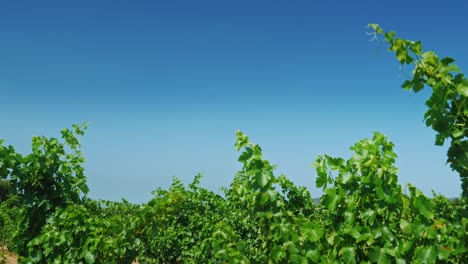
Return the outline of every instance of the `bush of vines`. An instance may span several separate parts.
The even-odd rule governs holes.
[[[403,188],[398,182],[398,169],[394,166],[397,156],[393,150],[394,146],[384,135],[377,132],[370,137],[357,142],[350,148],[354,154],[347,158],[324,155],[317,157],[313,164],[317,173],[316,186],[324,190],[320,202],[316,203],[306,188],[297,186],[284,175],[275,175],[275,167],[264,158],[260,146],[252,143],[246,135],[238,130],[235,144],[242,167],[229,185],[218,194],[200,186],[200,174],[187,187],[175,177],[170,188],[154,190],[152,200],[142,204],[133,204],[126,201],[114,202],[89,199],[78,137],[84,134],[87,125],[74,125],[72,129],[62,129],[62,139],[34,137],[30,154],[22,155],[0,142],[0,178],[9,181],[9,195],[14,198],[17,214],[11,214],[12,203],[1,202],[0,221],[9,221],[0,232],[0,242],[7,244],[18,254],[21,263],[130,263],[135,260],[141,263],[468,263],[467,172],[467,150],[468,82],[449,58],[440,59],[434,52],[422,52],[421,43],[397,38],[393,32],[386,33],[377,24],[370,24],[376,38],[382,34],[402,64],[414,64],[414,78],[404,83],[403,87],[417,92],[426,86],[430,86],[435,94],[428,101],[427,124],[437,132],[436,143],[440,145],[449,138],[448,163],[461,177],[463,195],[457,202],[440,195],[429,198],[411,184]]]
[[[6,180],[0,180],[0,263],[5,263],[7,255],[6,254],[6,247],[12,243],[11,239],[15,231],[16,227],[16,223],[18,219],[19,203],[18,197],[10,194],[10,182]],[[12,250],[11,246],[9,250]]]

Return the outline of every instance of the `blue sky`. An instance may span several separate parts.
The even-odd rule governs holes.
[[[401,68],[382,42],[370,42],[364,26],[374,21],[388,30],[393,29],[402,37],[423,41],[424,47],[454,58],[461,69],[468,69],[467,4],[463,1],[215,1],[42,1],[8,0],[0,2],[0,136],[20,152],[28,153],[32,135],[58,136],[61,129],[75,123],[89,122],[89,129],[82,142],[91,197],[114,200],[125,198],[133,202],[144,202],[151,198],[150,192],[158,187],[167,188],[175,175],[188,184],[199,171],[205,173],[202,186],[215,190],[228,185],[240,166],[234,146],[235,132],[238,128],[263,147],[266,157],[297,184],[307,186],[315,198],[321,194],[314,186],[316,174],[311,165],[316,156],[325,153],[349,158],[349,147],[359,140],[371,136],[373,131],[381,131],[396,144],[400,183],[411,182],[429,195],[432,189],[451,197],[461,194],[459,179],[445,163],[446,147],[434,147],[434,132],[423,124],[424,101],[430,93],[412,94],[399,88],[409,72]]]

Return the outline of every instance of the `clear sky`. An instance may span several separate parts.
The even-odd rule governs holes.
[[[325,153],[335,156],[350,157],[349,147],[359,140],[371,136],[373,131],[381,131],[396,144],[400,183],[411,182],[428,194],[433,190],[451,197],[461,194],[459,178],[446,164],[446,147],[434,146],[434,132],[424,124],[425,101],[429,93],[412,94],[399,87],[408,75],[382,42],[370,42],[365,27],[370,22],[378,23],[387,30],[393,29],[402,37],[423,41],[423,47],[454,58],[461,69],[468,70],[467,1],[259,1],[253,0],[141,1],[47,1],[5,0],[0,2],[0,136],[22,153],[29,153],[32,135],[58,136],[61,129],[76,123],[89,122],[89,128],[82,142],[87,161],[85,165],[91,197],[112,200],[127,199],[132,202],[144,202],[151,198],[150,192],[158,187],[167,188],[175,175],[188,184],[199,171],[205,173],[201,185],[215,191],[229,183],[240,166],[234,146],[236,129],[240,129],[264,149],[265,157],[278,167],[277,172],[285,174],[299,185],[307,186],[315,198],[321,194],[315,187],[315,170],[310,166],[317,156]]]

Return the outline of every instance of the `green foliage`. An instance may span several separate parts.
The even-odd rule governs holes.
[[[263,159],[262,150],[259,146],[250,143],[248,137],[241,132],[237,132],[236,148],[243,151],[238,160],[243,164],[243,168],[235,177],[229,189],[225,190],[228,213],[221,223],[217,223],[217,229],[211,241],[215,254],[216,259],[225,262],[235,263],[252,262],[256,263],[279,262],[305,262],[312,261],[318,257],[318,251],[314,250],[318,245],[319,240],[323,237],[323,228],[313,220],[318,220],[313,200],[307,190],[297,187],[284,176],[276,177],[274,173],[274,167],[268,161]]]
[[[11,196],[5,200],[0,203],[0,249],[5,246],[10,245],[12,241],[13,235],[16,229],[16,224],[18,220],[19,216],[18,214],[19,210],[19,200],[17,196]]]
[[[433,51],[423,52],[421,41],[415,41],[407,40],[395,37],[395,32],[384,32],[382,28],[376,24],[370,24],[369,27],[374,30],[374,36],[383,35],[390,46],[389,50],[396,53],[396,56],[400,64],[414,64],[413,75],[412,80],[407,80],[401,85],[404,89],[418,92],[426,86],[432,87],[432,94],[426,102],[427,110],[424,116],[426,121],[426,125],[432,127],[436,132],[435,145],[443,145],[446,139],[450,139],[450,146],[447,153],[447,162],[450,164],[451,168],[459,173],[464,198],[468,200],[468,105],[467,101],[468,93],[468,80],[458,67],[454,63],[454,59],[449,57],[441,58]]]
[[[16,224],[18,220],[18,215],[19,207],[18,196],[12,195],[11,188],[11,184],[9,180],[0,180],[0,251],[5,246],[10,244],[15,230],[16,230]],[[0,264],[2,259],[0,255]]]
[[[57,209],[66,207],[72,204],[81,204],[83,195],[88,191],[82,165],[84,159],[79,149],[80,145],[75,135],[83,135],[87,125],[80,126],[74,125],[74,130],[65,129],[61,131],[64,144],[60,143],[57,138],[34,137],[32,141],[32,153],[25,156],[15,152],[13,147],[0,145],[0,178],[4,179],[9,178],[12,185],[11,190],[18,195],[21,206],[19,221],[19,227],[15,236],[15,243],[18,248],[18,253],[25,256],[28,251],[26,244],[39,234],[46,221]],[[65,153],[68,146],[70,153]]]
[[[42,211],[44,222],[34,236],[24,226],[25,220],[19,222],[17,233],[31,238],[6,241],[15,245],[23,263],[128,263],[136,259],[142,263],[355,263],[367,262],[390,263],[461,263],[467,260],[466,240],[468,241],[467,220],[461,216],[462,208],[440,195],[430,200],[412,185],[408,186],[409,194],[404,194],[398,182],[393,145],[383,134],[375,133],[373,138],[359,141],[351,149],[354,153],[348,160],[322,155],[313,162],[318,174],[317,185],[325,192],[317,206],[305,187],[296,187],[285,175],[275,176],[275,167],[264,159],[261,147],[251,143],[246,135],[238,131],[236,147],[241,153],[239,159],[243,166],[222,196],[200,187],[201,174],[186,188],[176,177],[169,190],[157,189],[149,202],[141,205],[130,204],[124,200],[120,202],[95,201],[79,196],[62,196],[54,210]],[[28,204],[24,197],[32,190],[18,192],[18,205],[27,206],[20,211],[20,217],[26,218],[43,207],[38,203]],[[54,155],[46,155],[42,164],[60,163]],[[62,167],[79,166],[77,161],[63,160]],[[40,193],[35,195],[50,203],[48,195]],[[50,186],[60,185],[51,181],[52,176],[47,176]],[[64,145],[56,143],[55,149],[64,150]],[[10,169],[9,178],[19,180]],[[14,185],[21,191],[24,183]],[[73,157],[63,152],[64,156]]]
[[[17,196],[10,194],[9,189],[10,186],[9,181],[1,180],[0,183],[0,196],[2,196],[0,200],[0,263],[6,263],[6,255],[4,251],[5,246],[6,248],[8,245],[10,250],[14,249],[14,246],[9,246],[12,244],[12,240],[14,233],[16,230],[17,222],[19,217],[18,213],[20,208],[19,205],[19,200]]]
[[[186,189],[179,179],[175,178],[173,183],[169,190],[165,190],[159,189],[154,192],[155,197],[141,208],[138,226],[138,231],[141,235],[141,242],[145,245],[140,252],[139,259],[145,263],[180,263],[184,262],[195,263],[203,263],[212,257],[212,251],[205,241],[209,239],[214,231],[216,223],[220,221],[226,213],[224,205],[225,200],[220,196],[199,186],[201,175],[197,175],[192,183]]]
[[[140,206],[131,204],[125,201],[121,203],[111,202],[88,201],[83,204],[72,204],[67,207],[56,210],[43,227],[40,234],[27,244],[28,249],[27,256],[24,261],[28,263],[129,263],[137,257],[138,250],[143,246],[136,234],[137,218]]]
[[[4,202],[6,200],[10,197],[10,188],[11,184],[9,180],[0,180],[0,203]]]
[[[435,202],[425,196],[413,186],[409,185],[409,195],[402,193],[402,189],[397,180],[397,169],[393,165],[396,155],[393,151],[393,145],[381,133],[375,133],[373,138],[360,141],[353,146],[354,155],[347,161],[340,158],[333,158],[326,155],[318,157],[314,165],[323,182],[331,183],[332,187],[323,186],[324,193],[321,202],[329,219],[326,236],[332,252],[338,252],[341,257],[340,262],[348,262],[347,258],[351,255],[357,262],[370,260],[377,263],[404,262],[409,260],[416,263],[440,263],[466,257],[465,242],[467,237],[466,226],[462,227],[460,220],[461,216],[454,210],[452,219],[446,219],[435,215]]]

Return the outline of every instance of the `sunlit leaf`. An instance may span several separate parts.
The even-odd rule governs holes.
[[[353,247],[343,247],[339,252],[339,254],[343,260],[344,263],[356,263],[356,255],[355,248]]]

